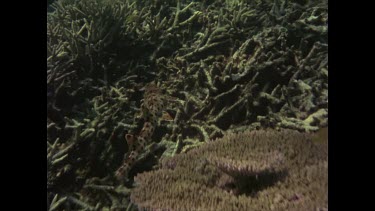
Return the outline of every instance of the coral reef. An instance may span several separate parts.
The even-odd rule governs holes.
[[[247,131],[237,134],[227,134],[222,138],[192,150],[187,153],[177,155],[172,158],[163,159],[159,170],[138,174],[135,179],[136,185],[131,194],[131,199],[140,209],[153,210],[294,210],[316,210],[328,207],[328,162],[327,145],[316,145],[311,140],[311,135],[301,133],[286,129],[279,131],[271,130]]]
[[[138,173],[154,169],[159,160],[188,152],[205,145],[227,133],[268,128],[278,130],[286,128],[306,132],[315,132],[328,125],[328,59],[327,28],[328,24],[327,1],[323,0],[207,0],[203,1],[167,0],[140,1],[135,0],[47,0],[47,204],[47,208],[53,210],[115,210],[136,209],[129,201],[130,192],[133,186],[133,177]],[[133,146],[125,140],[126,134],[138,135],[145,124],[141,116],[146,88],[151,81],[155,83],[163,96],[170,96],[169,101],[160,111],[169,114],[169,119],[159,119],[147,145],[139,154],[124,183],[120,185],[113,175],[131,152]],[[249,157],[247,162],[213,155],[202,162],[232,173],[230,178],[240,181],[242,172],[249,174],[278,171],[279,164],[285,162],[285,157],[275,149],[262,154],[265,159]],[[256,166],[264,160],[262,167]]]

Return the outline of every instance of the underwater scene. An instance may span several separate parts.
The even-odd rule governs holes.
[[[328,211],[328,0],[47,0],[47,210],[154,211],[263,211],[267,210]]]

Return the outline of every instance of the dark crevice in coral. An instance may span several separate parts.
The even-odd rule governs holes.
[[[258,192],[266,189],[274,185],[278,182],[282,182],[287,176],[287,171],[282,171],[280,172],[276,172],[262,173],[258,175],[244,176],[237,176],[233,177],[233,179],[229,184],[225,185],[224,189],[235,194],[236,195],[242,195],[254,197],[256,196]]]

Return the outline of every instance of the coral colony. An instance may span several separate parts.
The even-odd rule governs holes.
[[[282,210],[328,210],[328,36],[328,5],[326,0],[147,0],[47,0],[47,210]]]

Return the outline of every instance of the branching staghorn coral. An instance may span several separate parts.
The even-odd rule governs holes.
[[[184,64],[179,68],[185,70],[179,75],[171,76],[175,78],[174,83],[184,83],[180,87],[184,87],[184,93],[185,101],[189,102],[189,108],[187,116],[213,123],[222,129],[226,129],[233,124],[249,124],[258,120],[258,116],[272,115],[276,113],[283,118],[296,118],[300,126],[293,127],[284,123],[280,123],[277,127],[294,128],[303,131],[315,131],[326,124],[317,123],[304,125],[309,121],[305,121],[308,116],[319,109],[326,108],[328,103],[327,92],[327,57],[326,45],[318,42],[311,46],[309,53],[303,59],[300,51],[286,46],[295,35],[285,27],[279,26],[267,29],[247,40],[229,57],[211,56],[198,62],[189,62],[183,58],[176,58],[179,64]],[[237,118],[228,120],[228,116],[238,116],[238,113],[243,113]],[[238,98],[231,94],[232,90],[237,90]],[[163,69],[176,65],[169,63]],[[221,99],[230,105],[224,105],[219,99]],[[278,119],[272,119],[272,122],[282,122]],[[198,87],[207,87],[207,91]],[[196,90],[194,94],[190,94],[191,90]],[[309,60],[315,57],[315,62]],[[225,97],[225,92],[231,97]],[[327,122],[322,117],[321,122]],[[262,126],[275,124],[267,123]],[[166,60],[159,60],[160,64]],[[180,80],[183,76],[186,79]],[[304,74],[299,74],[303,70]]]
[[[327,208],[328,186],[327,146],[313,144],[310,135],[288,130],[276,131],[272,130],[264,131],[248,131],[237,134],[227,134],[221,139],[216,140],[183,154],[162,160],[160,169],[150,172],[143,173],[136,176],[136,187],[132,190],[131,199],[140,209],[152,210],[156,209],[179,210],[185,209],[192,210],[313,210],[321,208]]]
[[[109,91],[104,89],[102,95],[96,97],[91,100],[87,100],[85,109],[78,108],[72,111],[77,115],[78,119],[63,118],[66,122],[65,126],[61,128],[64,135],[73,134],[67,140],[63,135],[53,143],[48,143],[47,152],[47,168],[48,166],[47,179],[48,189],[51,194],[56,193],[69,191],[70,192],[80,191],[83,186],[82,180],[91,175],[102,177],[111,169],[115,167],[116,160],[121,156],[121,149],[126,150],[126,146],[122,139],[124,131],[135,129],[132,118],[135,112],[131,107],[127,99],[132,96],[128,93],[124,92],[123,88],[110,87]],[[90,200],[84,195],[78,200],[85,201],[89,201],[87,205],[93,207],[98,206]],[[70,198],[63,204],[75,207],[75,206],[82,207],[77,203],[71,202]],[[66,183],[74,183],[78,185],[73,187],[64,185]],[[109,202],[98,207],[110,206],[112,202]],[[128,112],[120,112],[124,109],[129,110]],[[47,127],[52,127],[50,123]],[[83,112],[87,115],[82,116]]]

